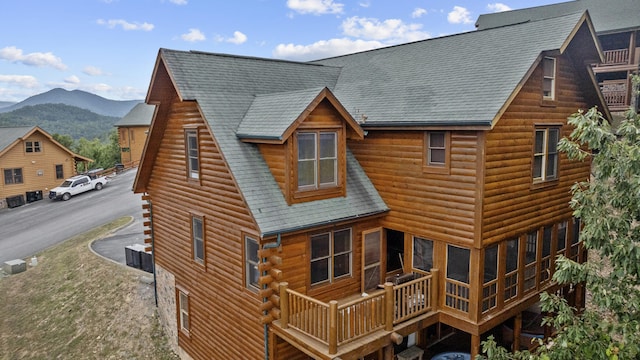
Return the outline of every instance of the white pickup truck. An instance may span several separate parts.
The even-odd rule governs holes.
[[[104,176],[97,176],[96,172],[90,172],[86,174],[74,176],[65,180],[61,185],[49,191],[49,199],[56,200],[61,199],[65,201],[69,200],[72,196],[95,189],[96,190],[101,190],[108,181],[108,178]]]

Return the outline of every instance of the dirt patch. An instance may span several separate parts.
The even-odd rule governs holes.
[[[127,223],[128,217],[83,234],[38,255],[38,265],[21,274],[0,278],[0,359],[177,359],[176,355],[169,349],[157,317],[153,285],[149,274],[108,261],[90,251],[89,244],[92,240],[108,234],[115,229]]]

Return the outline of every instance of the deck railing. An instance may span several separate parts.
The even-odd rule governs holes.
[[[338,346],[366,336],[380,330],[392,331],[394,325],[411,319],[435,309],[437,286],[437,270],[433,269],[432,273],[400,285],[394,285],[388,282],[384,284],[384,290],[369,294],[364,294],[360,298],[341,304],[335,300],[325,303],[290,289],[285,281],[280,284],[280,321],[282,329],[293,328],[310,337],[327,345],[330,354],[336,354]]]
[[[628,64],[629,60],[629,48],[619,49],[603,51],[605,59],[605,65],[615,65]]]
[[[610,108],[625,108],[629,105],[628,101],[628,97],[627,80],[611,80],[605,81],[600,84],[602,93],[605,100],[607,104]]]

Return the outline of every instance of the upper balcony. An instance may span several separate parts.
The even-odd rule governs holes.
[[[326,303],[289,289],[287,283],[280,283],[280,319],[273,322],[275,332],[300,349],[304,349],[329,360],[356,350],[360,346],[389,338],[401,339],[397,332],[417,321],[422,321],[437,313],[438,270],[430,272],[417,274],[416,279],[397,285],[387,282],[377,291],[359,296],[338,300],[332,300]]]

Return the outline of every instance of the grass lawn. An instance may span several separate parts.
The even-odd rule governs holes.
[[[125,217],[75,237],[38,255],[38,265],[22,273],[0,278],[0,359],[178,359],[168,347],[166,339],[158,321],[155,305],[153,285],[139,280],[152,275],[105,260],[92,252],[89,247],[90,242],[106,235],[129,222],[131,218]]]

